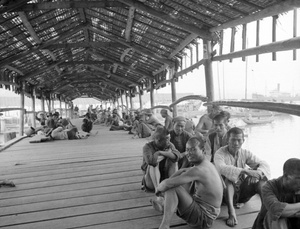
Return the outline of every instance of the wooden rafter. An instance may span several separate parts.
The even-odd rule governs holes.
[[[238,58],[246,56],[256,55],[260,54],[284,51],[296,49],[300,49],[300,37],[296,37],[287,40],[275,42],[269,44],[251,48],[222,55],[213,57],[213,61],[218,61],[225,60],[233,58]]]
[[[58,65],[61,66],[67,66],[69,65],[74,66],[83,65],[87,65],[91,64],[96,65],[111,64],[111,61],[104,60],[100,61],[93,61],[87,60],[89,61],[67,61],[66,63],[66,61]]]
[[[127,21],[125,32],[125,38],[126,42],[131,42],[131,32],[134,16],[135,12],[135,8],[134,7],[130,7],[129,9]]]
[[[63,49],[78,48],[84,47],[87,48],[91,47],[94,48],[100,48],[107,47],[105,48],[112,47],[126,47],[126,46],[117,42],[98,42],[100,41],[94,42],[91,41],[87,42],[69,43],[63,43],[50,45],[46,48],[51,49],[60,49],[65,48]]]
[[[21,11],[22,12],[18,12],[18,14],[21,19],[23,24],[26,28],[29,33],[33,39],[37,44],[41,44],[42,42],[42,41],[38,36],[35,31],[28,19],[26,13]],[[53,61],[56,61],[56,57],[55,56],[51,51],[47,49],[43,49],[43,51],[49,55]],[[60,74],[61,70],[59,69],[57,65],[55,67],[56,71]]]
[[[77,26],[76,27],[62,33],[57,37],[50,40],[42,43],[38,46],[36,46],[25,51],[19,54],[13,55],[1,61],[0,66],[0,68],[18,59],[22,58],[27,55],[31,53],[33,53],[42,49],[46,49],[47,47],[48,46],[58,42],[65,39],[66,38],[71,36],[79,31],[83,29],[87,26],[86,24],[82,24]]]
[[[184,23],[186,22],[181,21],[163,13],[156,10],[150,7],[149,7],[142,3],[138,1],[128,0],[118,0],[121,2],[129,6],[134,7],[138,9],[148,13],[158,18],[168,22],[174,25],[179,27],[184,30],[188,32],[194,33],[198,35],[202,38],[208,39],[212,39],[212,37],[209,31],[207,30],[202,29],[190,24]]]
[[[189,36],[180,43],[181,44],[177,46],[168,57],[170,59],[174,57],[176,55],[189,44],[195,39],[199,36],[195,34],[190,34]],[[165,70],[165,69],[169,66],[165,65],[163,66],[158,70],[153,72],[153,75],[155,75]]]
[[[86,51],[89,52],[94,55],[95,55],[100,58],[102,58],[106,60],[111,61],[113,63],[118,64],[118,65],[130,70],[131,70],[131,71],[146,77],[152,79],[153,79],[153,76],[137,69],[135,69],[132,67],[123,63],[120,61],[115,60],[100,54],[94,51],[88,50]]]
[[[4,67],[17,73],[22,76],[25,74],[20,70],[16,68],[9,65],[5,65]]]
[[[139,47],[136,45],[127,43],[127,42],[120,39],[104,32],[92,26],[89,26],[89,29],[94,32],[103,36],[115,42],[117,42],[126,46],[127,47],[132,48],[139,53],[146,55],[154,59],[159,62],[165,63],[171,66],[175,65],[174,64],[172,61],[166,58],[161,57],[146,49],[141,47]]]
[[[262,10],[245,17],[236,19],[232,21],[230,21],[221,25],[210,29],[210,32],[214,32],[233,27],[243,24],[245,24],[262,19],[268,17],[281,14],[283,13],[300,7],[300,1],[298,0],[288,0],[279,3],[275,5]]]
[[[16,83],[5,81],[0,81],[0,86],[1,84],[4,85],[10,85],[15,87],[20,88],[20,85]]]
[[[62,9],[67,9],[74,8],[72,9],[81,8],[96,8],[117,7],[125,7],[125,5],[124,4],[117,1],[60,1],[58,2],[49,2],[33,3],[24,5],[18,8],[18,10],[27,11],[45,10]]]

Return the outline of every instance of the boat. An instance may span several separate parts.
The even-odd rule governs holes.
[[[263,124],[272,123],[274,121],[274,117],[273,116],[269,117],[253,117],[250,115],[247,117],[242,118],[242,119],[245,123],[249,125],[258,124]]]

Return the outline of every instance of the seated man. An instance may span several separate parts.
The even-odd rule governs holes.
[[[214,155],[217,150],[221,147],[227,145],[227,141],[226,136],[227,131],[226,127],[227,123],[227,116],[226,116],[221,113],[218,113],[213,119],[213,132],[208,135],[207,142],[208,147],[206,148],[210,149],[210,152],[206,154],[210,156],[210,161],[213,162],[214,162]]]
[[[150,109],[146,109],[144,113],[144,116],[142,115],[139,116],[139,120],[136,128],[133,128],[135,132],[133,137],[134,139],[137,135],[139,138],[143,138],[150,137],[153,132],[156,128],[157,126],[161,126],[161,124],[157,118],[155,117]]]
[[[191,134],[184,130],[185,128],[186,122],[186,118],[185,118],[181,116],[178,116],[173,119],[173,123],[174,123],[173,129],[170,133],[170,142],[174,144],[175,147],[180,153],[181,154],[180,159],[178,163],[178,169],[188,167],[190,166],[188,162],[188,160],[186,156],[186,144],[188,141],[192,136]]]
[[[145,111],[145,115],[146,117],[145,122],[147,125],[151,130],[155,130],[155,128],[159,125],[161,125],[160,121],[157,118],[153,113],[151,110],[152,109],[146,109]]]
[[[261,209],[256,219],[252,229],[296,229],[300,228],[300,159],[296,158],[292,158],[287,160],[284,164],[283,169],[283,176],[269,181],[263,186],[262,190],[262,194],[263,204]]]
[[[175,213],[189,224],[190,226],[200,228],[207,228],[211,227],[214,221],[218,216],[220,212],[220,207],[222,202],[223,190],[221,179],[214,165],[206,159],[203,150],[204,142],[201,138],[191,137],[186,145],[186,149],[188,153],[188,161],[194,165],[193,167],[181,169],[179,170],[169,178],[161,182],[156,189],[156,195],[160,195],[164,194],[164,206],[157,202],[154,205],[155,209],[161,211],[162,206],[164,215],[159,229],[163,229],[170,228],[170,225],[173,214]]]
[[[164,125],[167,130],[170,131],[173,129],[172,117],[168,114],[168,110],[166,109],[162,109],[160,112],[161,116],[165,119]]]
[[[244,141],[244,133],[240,128],[234,127],[227,132],[227,139],[228,145],[223,147],[216,151],[214,158],[215,165],[220,174],[224,177],[226,188],[225,199],[228,206],[228,210],[229,216],[226,222],[227,225],[232,227],[238,224],[238,222],[234,207],[235,205],[239,207],[238,203],[245,203],[250,200],[251,197],[257,194],[261,195],[261,188],[270,176],[270,169],[268,164],[264,161],[260,159],[246,149],[242,149],[242,145]]]
[[[203,114],[205,115],[201,116],[197,125],[195,131],[197,131],[204,135],[207,135],[210,129],[212,129],[213,125],[212,118],[221,111],[219,107],[215,106],[208,106],[207,111],[208,109],[208,114]]]
[[[143,163],[141,168],[144,172],[142,183],[142,188],[147,191],[151,191],[154,192],[159,183],[163,180],[169,177],[178,170],[177,163],[178,159],[179,161],[180,154],[178,150],[176,150],[175,146],[168,140],[170,139],[169,132],[163,127],[158,127],[153,135],[153,141],[147,143],[143,148]],[[157,201],[161,201],[161,198],[157,198]]]

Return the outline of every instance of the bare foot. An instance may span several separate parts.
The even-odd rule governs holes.
[[[229,215],[228,219],[226,221],[226,225],[232,227],[233,227],[238,224],[237,218],[235,214],[231,214],[233,215]]]
[[[154,199],[150,199],[150,202],[154,209],[159,212],[163,213],[164,210],[163,201],[156,200]]]
[[[236,203],[235,208],[238,209],[242,208],[245,204],[243,203]]]

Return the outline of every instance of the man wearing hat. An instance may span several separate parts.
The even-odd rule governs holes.
[[[161,116],[165,119],[165,121],[164,125],[168,131],[171,131],[173,128],[173,122],[172,124],[173,119],[172,118],[168,113],[167,109],[162,109],[160,112]]]
[[[145,144],[143,148],[143,162],[141,168],[143,170],[144,174],[142,182],[142,188],[146,191],[154,192],[159,183],[163,180],[169,177],[178,170],[177,163],[180,156],[179,151],[175,147],[170,141],[170,136],[168,131],[164,126],[159,126],[153,134],[153,140],[150,142]],[[162,203],[163,199],[158,197],[156,200],[151,200],[151,203],[154,204],[158,201]]]
[[[187,119],[182,116],[178,116],[173,119],[173,129],[174,130],[170,131],[170,142],[173,143],[176,148],[181,154],[180,160],[179,160],[178,164],[178,168],[184,168],[189,167],[189,164],[185,154],[186,150],[186,144],[188,141],[192,136],[190,133],[185,130],[186,120]]]

